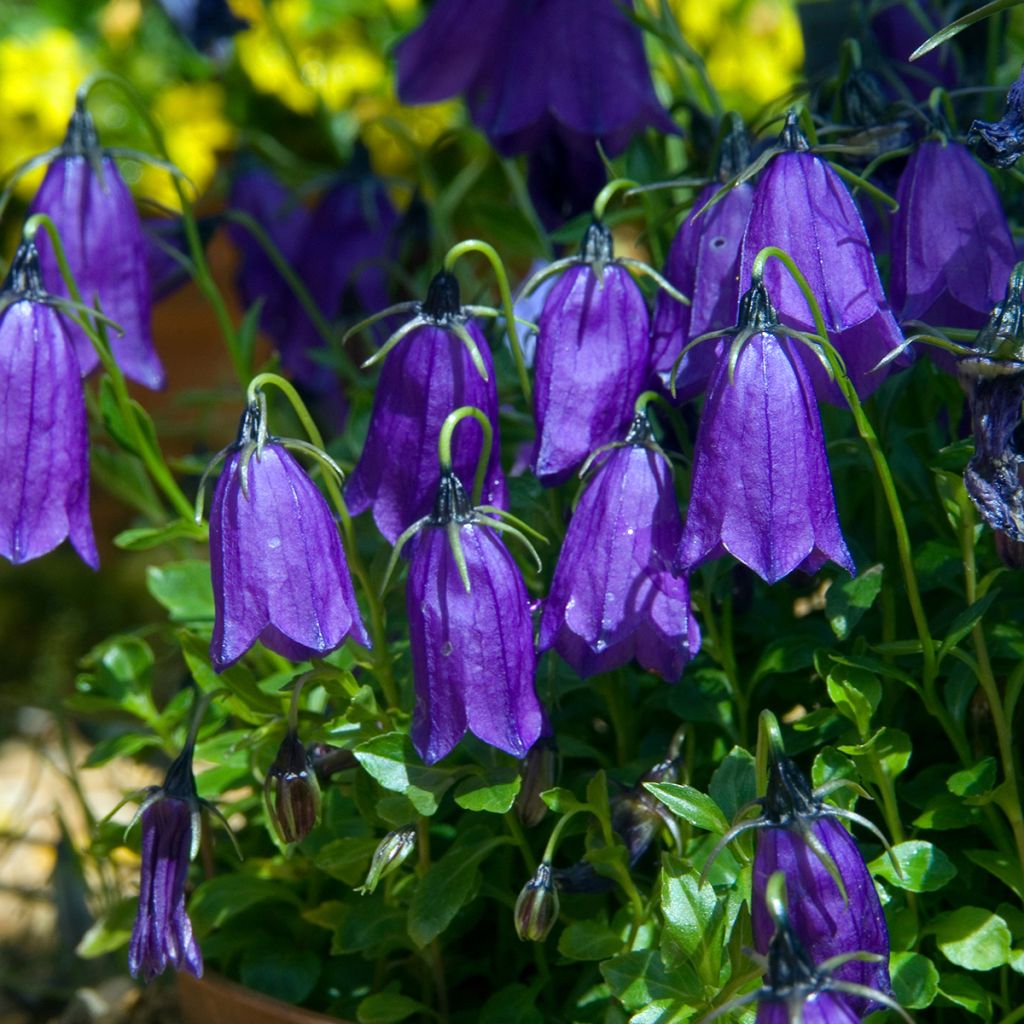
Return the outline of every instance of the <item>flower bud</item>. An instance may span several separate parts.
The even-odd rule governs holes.
[[[299,842],[309,834],[319,817],[320,805],[320,791],[316,776],[309,763],[306,750],[295,732],[288,732],[267,775],[264,786],[264,801],[268,818],[281,841],[285,843]]]
[[[544,860],[539,866],[535,874],[519,893],[514,910],[514,922],[520,940],[541,942],[545,940],[557,920],[559,912],[559,900],[550,863]]]
[[[415,848],[416,838],[415,826],[407,826],[387,834],[380,843],[374,853],[368,874],[362,886],[355,890],[364,894],[371,894],[381,880],[398,869]]]

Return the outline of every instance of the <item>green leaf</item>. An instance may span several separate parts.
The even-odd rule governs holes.
[[[729,822],[713,799],[696,789],[686,785],[667,783],[645,783],[644,787],[674,814],[698,828],[723,835],[729,828]]]
[[[201,883],[193,894],[188,906],[188,912],[196,932],[200,937],[224,924],[228,919],[244,910],[261,903],[271,902],[298,905],[298,897],[286,886],[274,881],[244,874],[235,873],[215,876]]]
[[[857,766],[862,774],[870,777],[874,776],[873,760],[877,758],[886,774],[891,778],[896,778],[905,770],[910,760],[912,749],[910,737],[902,730],[884,727],[876,732],[869,740],[859,745],[839,746],[839,751],[852,757],[858,762],[865,761]]]
[[[902,870],[902,877],[896,871],[888,854],[882,854],[868,864],[869,871],[897,887],[912,892],[924,892],[937,890],[947,884],[957,873],[956,867],[942,851],[929,842],[917,840],[910,840],[895,845],[892,851]]]
[[[372,738],[355,748],[355,756],[365,770],[384,788],[405,795],[421,815],[430,816],[437,810],[441,798],[456,779],[451,773],[423,765],[408,736],[403,733],[393,732]]]
[[[909,952],[898,952],[892,954],[890,961],[891,980],[896,1001],[906,1009],[922,1009],[931,1005],[938,991],[939,973],[931,960],[920,954]]]
[[[208,694],[228,692],[232,697],[226,702],[229,711],[251,725],[263,725],[266,715],[277,716],[282,715],[283,705],[279,697],[261,691],[252,673],[244,664],[236,663],[220,673],[214,671],[210,662],[208,644],[189,630],[180,630],[179,637],[182,654],[192,676],[200,690]]]
[[[798,634],[794,635],[790,634],[772,642],[764,651],[758,663],[750,683],[751,688],[764,678],[771,675],[792,673],[810,667],[813,663],[813,653],[822,643],[816,638]]]
[[[991,1002],[991,995],[970,976],[953,972],[941,974],[939,985],[939,994],[949,1001],[986,1021],[992,1021]]]
[[[705,943],[718,900],[714,887],[709,882],[700,885],[696,874],[675,875],[663,870],[661,889],[661,905],[665,918],[666,928],[678,949],[688,959],[692,958]]]
[[[515,982],[492,993],[482,1007],[477,1024],[542,1024],[543,1016],[536,1006],[539,987],[539,981],[529,987]]]
[[[881,589],[883,580],[883,566],[879,564],[871,567],[856,578],[833,582],[826,594],[826,615],[834,632],[839,639],[846,639],[865,613],[871,608]]]
[[[617,954],[623,948],[623,939],[603,920],[588,919],[573,922],[561,933],[558,943],[558,951],[561,955],[573,960],[588,961],[602,961]]]
[[[1005,855],[993,850],[982,849],[965,851],[966,855],[973,863],[987,871],[1014,891],[1018,898],[1024,899],[1024,885],[1019,864]]]
[[[972,827],[981,820],[980,812],[975,808],[965,804],[962,798],[956,797],[948,793],[941,793],[928,799],[923,811],[912,823],[915,827],[933,830],[946,830]]]
[[[739,808],[755,799],[757,795],[755,765],[754,757],[743,748],[736,746],[722,760],[712,776],[709,785],[709,793],[729,822],[734,818]]]
[[[91,926],[82,938],[75,950],[76,955],[85,959],[93,959],[126,946],[130,940],[138,907],[138,899],[133,897],[118,900]]]
[[[168,612],[172,621],[186,623],[213,623],[214,609],[209,563],[205,561],[188,560],[159,566],[151,566],[147,572],[147,586],[150,593]]]
[[[382,992],[367,997],[358,1004],[356,1014],[359,1024],[396,1024],[416,1013],[424,1013],[426,1009],[423,1004],[411,998],[396,992]]]
[[[964,639],[980,621],[999,593],[998,589],[991,591],[964,610],[955,618],[946,637],[942,641],[937,656],[937,662],[940,663],[947,653]]]
[[[1022,4],[1024,0],[990,0],[990,2],[979,7],[947,25],[931,36],[911,54],[909,60],[913,61],[918,59],[949,40],[969,26],[1000,12]]]
[[[505,836],[481,840],[480,836],[488,834],[482,829],[473,828],[438,861],[434,863],[420,880],[410,903],[408,917],[408,933],[415,943],[422,948],[431,942],[446,929],[458,912],[471,897],[474,890],[481,861],[496,848],[513,841]]]
[[[204,541],[208,536],[205,528],[188,519],[180,518],[160,527],[135,528],[122,531],[114,537],[114,545],[125,550],[147,550],[168,542],[181,539]]]
[[[83,763],[82,768],[94,768],[102,765],[117,757],[128,757],[148,747],[158,747],[162,745],[159,738],[151,735],[135,733],[124,733],[100,740],[92,749]]]
[[[365,876],[370,863],[379,843],[379,839],[373,836],[360,836],[335,839],[324,845],[313,857],[313,862],[317,868],[333,878],[338,879],[353,887],[359,884]]]
[[[457,805],[467,810],[503,814],[511,808],[521,785],[521,776],[517,767],[509,765],[489,768],[481,775],[473,775],[465,778],[455,790],[454,799]]]
[[[110,437],[123,449],[133,455],[140,455],[134,430],[123,414],[118,402],[113,384],[109,376],[105,375],[101,378],[99,390],[99,403],[101,416]],[[135,416],[143,434],[149,441],[152,447],[158,450],[156,431],[150,416],[137,401],[129,398],[128,403]]]
[[[947,783],[948,790],[956,796],[974,796],[983,794],[991,790],[995,782],[997,765],[994,757],[986,757],[979,761],[971,767],[957,772],[950,776]]]
[[[585,802],[579,800],[571,790],[560,787],[555,787],[540,793],[541,798],[548,808],[557,813],[564,814],[587,807]]]
[[[243,955],[239,969],[241,981],[252,989],[288,1003],[301,1003],[312,993],[320,976],[323,960],[322,955],[316,952],[278,944],[271,948],[258,947],[247,949]]]
[[[829,694],[838,711],[855,724],[861,738],[865,739],[869,734],[871,719],[881,699],[882,691],[881,685],[877,678],[862,669],[836,663],[829,673],[826,682]]]
[[[952,963],[970,970],[987,971],[1003,965],[1009,962],[1012,942],[1010,929],[1002,918],[982,908],[967,905],[938,918],[933,927],[938,947]]]
[[[633,1012],[647,1007],[652,1003],[659,1000],[678,1001],[683,1004],[691,1004],[702,997],[701,987],[693,968],[686,964],[680,964],[670,972],[666,970],[659,952],[653,948],[624,954],[601,963],[599,969],[614,996],[620,1000],[627,1011]]]

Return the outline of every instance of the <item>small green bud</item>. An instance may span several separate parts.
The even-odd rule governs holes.
[[[295,732],[288,731],[269,770],[264,785],[264,804],[268,819],[282,842],[295,843],[305,838],[317,822],[320,809],[320,791],[316,776],[309,763],[306,750]]]
[[[514,922],[519,938],[524,941],[544,941],[554,925],[559,915],[559,899],[553,878],[551,864],[545,861],[540,864],[535,874],[523,888],[517,899],[514,910]]]
[[[355,891],[365,894],[372,893],[381,880],[399,868],[415,848],[416,840],[416,831],[414,826],[407,826],[387,834],[381,841],[374,853],[368,874],[362,886],[357,887]]]

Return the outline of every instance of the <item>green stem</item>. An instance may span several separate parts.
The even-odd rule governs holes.
[[[386,701],[391,709],[399,706],[399,698],[387,642],[383,608],[376,590],[371,584],[369,576],[358,549],[352,520],[341,490],[332,473],[323,473],[323,480],[330,499],[339,517],[348,563],[353,573],[359,581],[370,610],[370,631],[373,642],[372,660]],[[248,401],[253,402],[261,388],[271,385],[281,391],[290,403],[312,444],[319,449],[325,449],[323,437],[294,386],[288,381],[274,373],[261,373],[252,379],[247,388]]]
[[[478,459],[473,490],[473,506],[480,505],[493,443],[493,429],[489,419],[480,409],[472,406],[462,406],[448,415],[442,424],[438,444],[439,461],[443,472],[452,472],[452,456],[451,449],[454,430],[461,421],[467,418],[475,418],[483,432],[483,441]]]
[[[624,178],[616,178],[606,184],[597,195],[593,205],[593,217],[595,221],[603,221],[608,204],[615,194],[621,191],[639,187],[637,182]]]
[[[536,872],[537,863],[515,811],[511,810],[504,814],[505,823],[522,855],[525,867],[531,876]]]
[[[444,269],[449,272],[453,272],[456,262],[464,255],[471,252],[478,252],[488,260],[494,271],[498,286],[506,321],[507,329],[521,389],[528,408],[532,408],[532,390],[517,330],[509,281],[503,262],[494,247],[485,242],[475,239],[470,239],[458,243],[449,249],[444,259]]]
[[[964,765],[971,763],[970,752],[965,739],[943,703],[937,689],[937,665],[934,641],[931,635],[914,568],[909,535],[892,473],[873,428],[864,411],[854,386],[846,372],[842,358],[831,344],[823,316],[812,289],[790,255],[782,249],[773,246],[762,249],[755,259],[752,270],[752,280],[762,281],[766,262],[774,257],[782,263],[803,294],[814,320],[819,341],[837,384],[852,413],[859,435],[867,447],[883,491],[893,524],[898,553],[911,612],[922,648],[923,662],[923,694],[927,709],[942,725]]]
[[[181,490],[167,466],[161,450],[156,442],[142,426],[122,372],[113,355],[103,324],[98,319],[90,322],[83,315],[78,322],[88,337],[111,383],[119,412],[131,431],[136,452],[153,479],[182,518],[191,521],[193,512],[191,503]],[[70,296],[78,305],[85,305],[71,270],[56,226],[46,214],[38,213],[29,218],[24,227],[24,238],[33,243],[40,227],[45,230],[51,242],[61,275]]]

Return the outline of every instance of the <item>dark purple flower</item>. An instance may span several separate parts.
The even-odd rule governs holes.
[[[682,354],[675,377],[676,396],[679,401],[694,397],[704,391],[722,346],[720,341],[708,340],[683,353],[687,343],[706,333],[730,327],[735,323],[739,294],[739,260],[742,241],[753,200],[753,186],[743,183],[729,191],[718,203],[702,213],[702,209],[721,187],[712,183],[699,193],[671,245],[664,269],[665,278],[685,295],[692,297],[692,306],[684,305],[661,291],[657,296],[652,324],[652,368],[664,388],[669,388],[673,366]]]
[[[158,0],[159,4],[176,27],[198,51],[214,56],[223,56],[231,37],[249,26],[249,22],[236,16],[225,0]]]
[[[910,157],[895,195],[900,205],[893,217],[891,252],[891,296],[901,320],[922,320],[931,324],[965,328],[980,328],[1004,293],[1015,258],[1014,244],[1000,200],[987,174],[963,145],[949,141],[924,141]],[[952,370],[952,357],[946,357],[947,368]]]
[[[267,440],[259,406],[251,406],[243,419],[239,438],[218,481],[209,516],[211,568],[216,614],[210,653],[215,668],[221,672],[243,655],[257,641],[294,662],[322,656],[339,647],[348,636],[369,647],[369,639],[361,619],[338,530],[325,499],[293,457],[274,439]]]
[[[937,85],[951,90],[959,85],[953,46],[940,46],[912,63],[908,59],[910,54],[943,26],[944,20],[930,0],[915,0],[911,3],[899,0],[883,5],[874,4],[870,27],[880,54],[891,63],[880,68],[891,81],[899,82],[915,101],[925,102]],[[891,90],[900,96],[900,89]]]
[[[805,276],[821,308],[832,344],[839,352],[859,395],[863,398],[881,384],[886,371],[871,372],[883,357],[903,343],[902,335],[884,295],[875,261],[859,212],[844,183],[827,162],[806,151],[807,144],[791,114],[781,140],[793,150],[774,157],[757,185],[743,244],[740,279],[743,289],[750,287],[752,265],[760,249],[772,245],[787,251]],[[764,281],[784,323],[808,332],[816,329],[803,294],[781,263],[772,259],[766,267]],[[844,405],[839,389],[815,356],[800,353],[820,398]]]
[[[164,217],[142,221],[146,247],[147,268],[154,303],[158,302],[180,288],[189,278],[189,273],[182,261],[188,258],[189,249],[182,217]],[[201,243],[206,246],[219,224],[219,218],[207,217],[198,221],[197,226]]]
[[[645,413],[638,414],[625,443],[603,456],[570,521],[542,617],[538,646],[540,653],[553,647],[583,678],[619,667],[635,658],[645,668],[674,683],[685,665],[699,650],[700,634],[691,609],[686,579],[673,574],[670,565],[681,535],[680,515],[669,464],[654,444]]]
[[[163,388],[166,375],[153,346],[150,322],[151,296],[142,226],[131,195],[113,158],[100,147],[94,122],[79,97],[63,145],[49,167],[30,208],[30,214],[46,213],[57,226],[71,272],[86,304],[92,306],[97,298],[104,313],[119,325],[124,332],[109,331],[112,353],[125,376],[151,389]],[[60,297],[68,294],[48,237],[40,232],[39,247],[43,277],[47,290]],[[98,356],[83,331],[75,326],[70,329],[83,376],[98,366]]]
[[[524,757],[541,734],[544,718],[534,681],[536,659],[528,596],[517,564],[486,517],[474,512],[461,482],[449,472],[442,477],[433,515],[414,539],[407,583],[407,606],[416,700],[412,729],[413,744],[425,762],[431,765],[450,752],[468,729],[482,741],[517,757]],[[461,567],[455,550],[461,549]]]
[[[61,301],[43,290],[38,250],[30,241],[19,248],[0,296],[0,476],[5,481],[0,491],[0,554],[16,564],[45,555],[68,537],[81,558],[95,570],[99,561],[90,518],[88,428],[80,367],[59,308]]]
[[[979,159],[998,168],[1009,168],[1017,161],[1024,150],[1024,66],[1019,78],[1009,89],[1002,118],[997,122],[973,121],[967,136],[967,142]]]
[[[461,406],[473,406],[483,411],[492,423],[494,438],[483,494],[486,504],[504,507],[508,497],[499,457],[497,394],[491,353],[477,325],[461,310],[457,279],[443,271],[432,280],[426,301],[418,305],[415,318],[399,330],[404,338],[387,353],[375,393],[368,435],[359,461],[346,484],[346,497],[353,516],[372,506],[374,520],[384,536],[393,543],[405,529],[431,511],[437,487],[437,448],[441,427],[447,416]],[[472,480],[483,441],[483,432],[476,423],[464,425],[453,438],[453,469],[461,479]],[[472,340],[488,378],[484,380],[465,341]]]
[[[650,359],[649,320],[644,296],[627,269],[612,260],[612,236],[604,225],[594,221],[586,233],[579,259],[562,274],[548,295],[541,314],[535,361],[534,405],[538,432],[531,466],[542,484],[549,486],[565,482],[595,448],[621,438],[632,418],[634,401],[647,380]]]
[[[170,767],[163,786],[150,792],[140,811],[142,831],[139,907],[129,946],[128,962],[131,975],[149,981],[171,966],[178,970],[186,970],[197,978],[203,975],[203,962],[184,904],[184,891],[190,862],[198,850],[201,808],[204,804],[199,800],[192,771],[192,747],[190,742]]]
[[[730,553],[771,584],[794,571],[815,572],[829,559],[853,573],[854,566],[839,525],[820,418],[809,376],[799,356],[793,353],[794,342],[784,336],[764,292],[755,287],[743,300],[741,323],[749,335],[731,368],[728,350],[722,354],[711,381],[696,440],[691,495],[677,562],[681,569],[690,570],[705,561]]]

